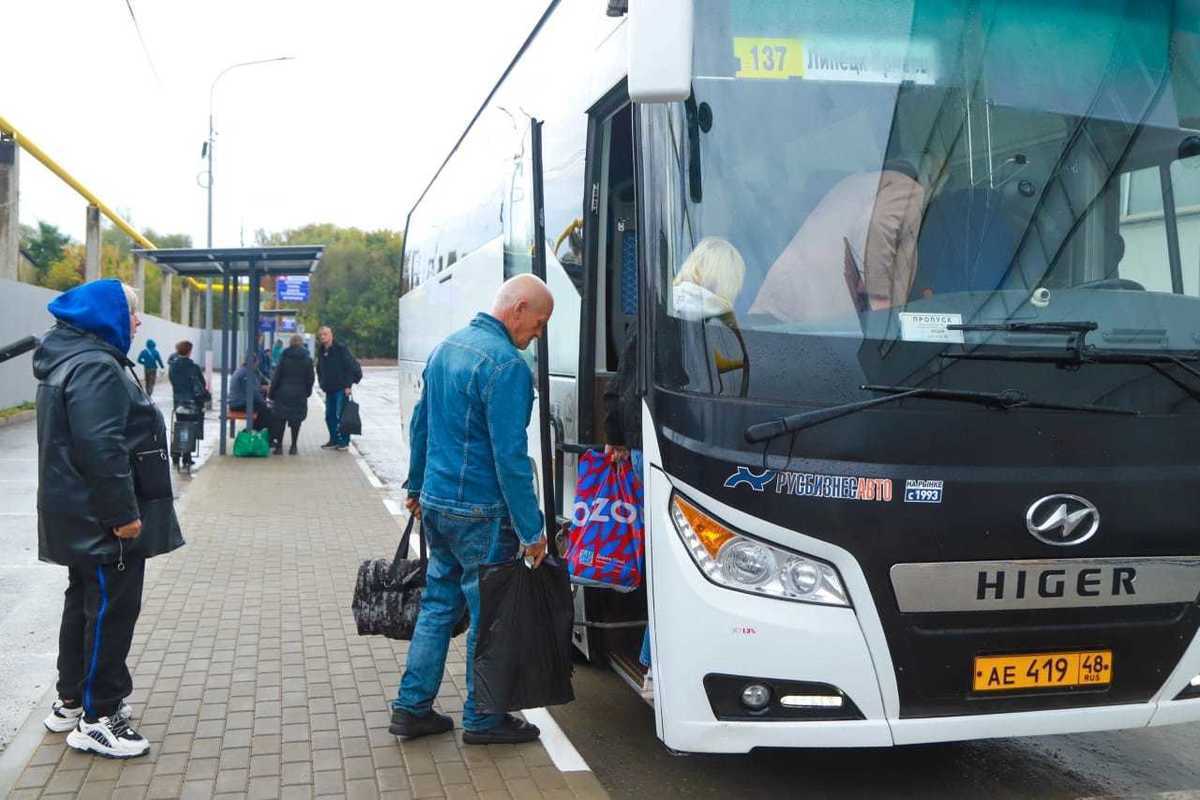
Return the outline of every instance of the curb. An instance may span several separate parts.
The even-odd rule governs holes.
[[[36,412],[33,408],[0,419],[0,428],[25,422],[34,419]]]

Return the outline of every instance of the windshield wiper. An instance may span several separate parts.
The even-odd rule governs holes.
[[[795,414],[748,426],[743,434],[749,443],[761,443],[786,434],[793,433],[869,408],[911,397],[918,397],[978,404],[1003,410],[1023,407],[1056,410],[1136,416],[1140,412],[1106,406],[1044,402],[1031,399],[1023,392],[1011,389],[999,392],[987,392],[938,388],[877,385],[862,385],[861,390],[887,393],[886,396]]]
[[[1087,334],[1098,329],[1099,325],[1094,321],[1066,321],[1032,322],[1007,321],[1000,323],[978,323],[950,324],[946,326],[947,330],[974,332],[994,331],[998,332],[1036,334],[1065,334],[1073,336],[1067,342],[1076,361],[1082,360],[1086,344]]]
[[[991,331],[1017,333],[1030,333],[1037,334],[1046,333],[1085,334],[1097,330],[1100,325],[1093,321],[1020,322],[1016,321],[1007,321],[1000,323],[973,323],[951,324],[946,325],[947,330],[954,330],[972,332],[982,332]]]

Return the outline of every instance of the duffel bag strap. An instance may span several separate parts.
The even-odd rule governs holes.
[[[399,564],[403,561],[408,559],[409,548],[412,533],[415,521],[415,516],[410,515],[409,519],[391,564],[389,571],[389,575],[392,580],[395,580]],[[422,536],[422,545],[424,544]]]
[[[408,559],[410,543],[417,517],[411,513],[391,564],[389,575],[394,581],[397,572],[399,563]],[[426,539],[422,531],[419,535],[420,539],[419,557],[422,564],[427,564],[428,558]]]

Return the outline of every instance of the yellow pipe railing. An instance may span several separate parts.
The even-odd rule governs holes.
[[[36,145],[2,116],[0,116],[0,131],[10,134],[19,146],[39,161],[109,219],[116,227],[145,249],[157,249],[156,245],[135,229]],[[185,278],[193,289],[202,290],[208,288],[205,284],[193,278]],[[223,291],[223,285],[214,283],[213,288],[217,291]]]

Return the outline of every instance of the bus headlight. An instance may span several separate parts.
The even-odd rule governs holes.
[[[679,495],[673,494],[670,504],[670,513],[677,531],[697,567],[710,581],[728,588],[785,599],[848,607],[849,600],[836,569],[827,563],[798,553],[794,553],[737,532],[713,518]]]

